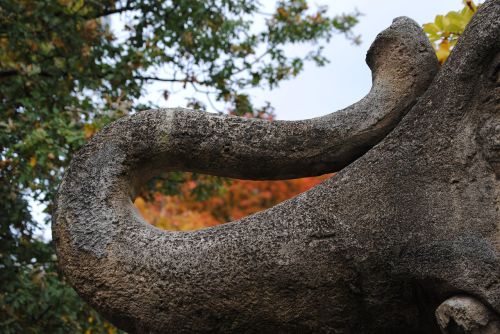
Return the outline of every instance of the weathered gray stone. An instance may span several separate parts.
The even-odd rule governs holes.
[[[417,25],[407,18],[396,19],[391,27],[378,36],[366,58],[373,72],[373,88],[366,98],[344,110],[319,118],[299,122],[254,120],[195,113],[181,109],[151,110],[118,120],[96,135],[74,158],[59,189],[54,216],[53,233],[61,269],[80,295],[121,329],[136,333],[195,332],[440,333],[435,313],[439,305],[453,295],[471,295],[497,316],[500,311],[500,165],[499,129],[500,1],[492,0],[482,5],[444,66],[434,78],[438,65],[426,38]],[[249,179],[275,179],[316,175],[342,169],[337,175],[309,191],[268,210],[225,225],[187,233],[161,231],[144,222],[132,205],[133,190],[154,174],[166,170],[182,170]]]
[[[468,296],[456,296],[448,299],[440,305],[436,311],[436,315],[438,323],[444,334],[459,334],[463,333],[480,334],[495,334],[500,333],[500,317],[479,301]]]

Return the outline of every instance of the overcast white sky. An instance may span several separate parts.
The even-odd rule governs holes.
[[[271,91],[260,89],[253,89],[249,91],[257,105],[263,105],[265,101],[269,101],[275,108],[277,118],[291,120],[309,118],[323,115],[343,108],[361,99],[369,90],[371,86],[371,73],[364,60],[366,52],[377,34],[390,25],[394,17],[408,16],[421,25],[432,21],[437,14],[444,14],[451,10],[457,10],[462,8],[462,0],[420,0],[416,1],[402,0],[312,0],[310,5],[327,5],[331,15],[351,12],[357,8],[363,15],[354,31],[362,36],[362,45],[353,45],[341,35],[334,36],[325,50],[325,54],[331,62],[326,66],[320,68],[310,63],[299,76],[282,84],[277,88]],[[155,83],[148,88],[148,93],[145,99],[154,102],[162,107],[170,107],[185,106],[186,100],[193,92],[187,90],[171,96],[167,102],[160,96],[163,89],[171,89],[165,83]],[[302,51],[300,47],[289,47],[290,54],[295,54]],[[276,1],[262,0],[262,4],[272,7]]]
[[[277,118],[291,120],[309,118],[323,115],[343,108],[357,101],[367,93],[371,86],[371,74],[364,60],[366,52],[377,34],[390,25],[394,17],[407,16],[417,21],[420,25],[432,21],[437,14],[444,14],[451,10],[457,10],[463,7],[461,0],[420,0],[416,1],[392,0],[352,0],[348,1],[332,0],[312,0],[310,4],[328,5],[331,15],[350,12],[357,8],[364,15],[360,18],[360,22],[355,28],[355,33],[362,36],[362,44],[357,46],[346,40],[342,35],[334,36],[325,50],[325,54],[331,61],[326,67],[317,67],[311,64],[296,78],[283,83],[277,88],[272,91],[260,89],[252,89],[250,93],[257,105],[261,105],[268,100],[275,108]],[[174,95],[166,102],[161,96],[163,89],[170,89],[163,83],[155,83],[148,88],[145,100],[153,101],[163,107],[185,106],[186,100],[192,92],[186,90],[180,94]],[[44,207],[36,203],[32,203],[32,213],[37,221],[43,222],[45,216],[42,212]],[[39,232],[46,240],[51,238],[50,229],[46,228]],[[262,0],[261,3],[274,7],[275,1]],[[300,48],[290,47],[290,53],[302,52]]]

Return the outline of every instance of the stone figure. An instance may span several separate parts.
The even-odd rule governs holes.
[[[366,57],[373,74],[373,87],[365,98],[345,109],[323,117],[300,121],[270,121],[221,116],[178,109],[147,110],[114,122],[92,138],[75,156],[59,188],[54,217],[53,232],[60,268],[82,298],[117,326],[131,333],[470,333],[500,333],[500,0],[489,0],[480,7],[444,66],[440,70],[433,50],[418,24],[407,18],[396,18],[391,26],[377,36]],[[334,177],[298,196],[272,208],[231,223],[193,232],[164,232],[146,223],[131,203],[136,189],[152,176],[167,170],[189,171],[254,180],[295,178],[339,171]]]

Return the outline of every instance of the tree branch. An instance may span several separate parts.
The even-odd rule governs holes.
[[[0,78],[3,78],[13,76],[18,74],[20,73],[16,70],[4,70],[0,71]]]
[[[152,76],[134,76],[134,79],[145,80],[150,80],[166,82],[178,82],[182,83],[187,82],[192,82],[192,80],[186,79],[165,78],[163,78]]]
[[[132,6],[127,3],[127,5],[123,7],[119,8],[105,10],[93,16],[87,18],[90,19],[95,19],[107,16],[118,13],[122,13],[124,12],[139,9],[136,7]]]
[[[197,78],[191,77],[187,77],[183,79],[169,78],[164,78],[153,76],[134,76],[134,79],[145,80],[151,80],[165,82],[181,83],[185,84],[189,83],[194,84],[198,84],[206,86],[210,85],[205,81],[199,81],[195,79]]]

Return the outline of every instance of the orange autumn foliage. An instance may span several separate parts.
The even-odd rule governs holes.
[[[197,201],[190,191],[196,186],[194,181],[185,182],[181,188],[181,194],[177,196],[168,196],[156,193],[152,202],[148,202],[139,196],[134,204],[148,222],[157,227],[168,230],[183,231],[194,230],[212,226],[239,219],[248,215],[264,210],[311,188],[332,175],[324,175],[317,177],[311,177],[291,180],[267,181],[234,180],[224,188],[222,192],[204,201]]]

